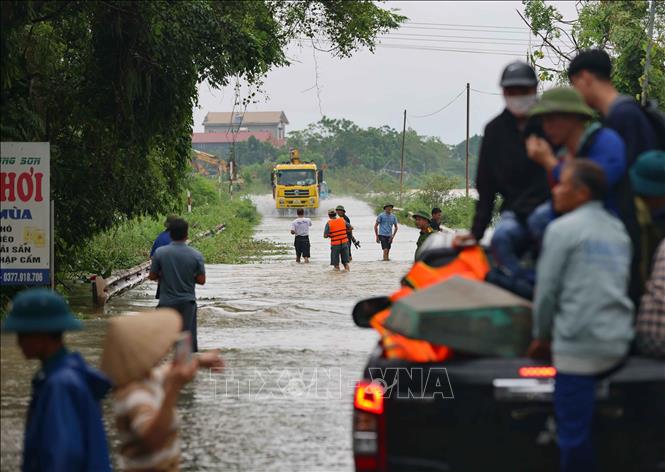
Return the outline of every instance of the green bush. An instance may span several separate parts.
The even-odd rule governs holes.
[[[282,250],[281,246],[265,242],[253,241],[254,226],[260,222],[260,215],[250,200],[224,191],[220,191],[213,179],[196,176],[191,176],[186,183],[192,194],[192,213],[186,213],[186,196],[182,197],[182,209],[181,216],[189,222],[192,245],[201,251],[208,263],[239,263],[256,259],[266,252],[273,252]],[[163,229],[164,216],[157,218],[139,218],[118,221],[112,228],[96,235],[78,248],[76,258],[59,267],[60,279],[98,274],[106,277],[113,271],[131,267],[148,260],[153,241]],[[221,224],[225,224],[225,230],[212,237],[198,238],[199,234],[214,228]]]

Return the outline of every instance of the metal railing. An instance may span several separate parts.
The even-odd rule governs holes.
[[[132,268],[120,271],[106,279],[99,275],[93,275],[91,278],[93,305],[102,306],[111,298],[127,291],[143,283],[148,277],[150,271],[151,261],[148,260]],[[198,234],[192,241],[197,241],[204,238],[213,236],[218,233],[224,231],[225,225],[221,224],[212,229]]]

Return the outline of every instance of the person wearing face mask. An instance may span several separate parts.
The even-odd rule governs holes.
[[[525,136],[538,131],[538,123],[528,120],[528,113],[538,100],[536,94],[538,82],[535,72],[527,63],[513,62],[504,69],[500,82],[507,107],[485,127],[479,158],[476,181],[476,187],[479,195],[470,234],[457,235],[453,244],[459,246],[476,243],[481,240],[491,220],[497,194],[502,196],[501,217],[495,228],[491,243],[492,252],[501,271],[510,278],[521,277],[523,273],[521,258],[530,247],[531,241],[526,224],[527,217],[541,204],[549,199],[550,193],[546,172],[542,167],[528,158],[525,145]]]

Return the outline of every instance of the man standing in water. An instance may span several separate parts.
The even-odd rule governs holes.
[[[336,208],[336,212],[339,217],[345,220],[348,225],[351,225],[350,218],[346,214],[345,206],[339,205]],[[359,244],[354,237],[352,231],[350,231],[346,234],[349,240],[348,249],[349,247],[349,261],[352,261],[351,242],[359,249]]]
[[[304,209],[300,208],[296,210],[297,217],[291,224],[291,234],[295,236],[294,244],[296,253],[296,262],[300,263],[302,257],[305,263],[309,263],[310,253],[309,229],[312,225],[311,218],[304,218]]]
[[[186,244],[188,237],[188,223],[184,220],[179,218],[171,223],[170,232],[172,243],[157,250],[152,259],[152,263],[149,275],[149,280],[158,280],[160,284],[160,290],[158,307],[166,307],[173,308],[179,312],[183,319],[182,330],[191,332],[192,342],[192,352],[198,352],[197,335],[197,309],[195,291],[195,284],[203,285],[206,281],[204,261],[202,254]]]
[[[376,243],[381,245],[383,252],[383,260],[386,261],[390,260],[389,255],[392,243],[398,230],[397,219],[392,213],[394,205],[390,204],[387,204],[383,206],[384,212],[378,215],[374,228],[376,237]]]
[[[328,211],[329,221],[325,224],[324,234],[324,238],[330,238],[331,242],[331,265],[334,266],[334,270],[340,271],[340,258],[346,272],[350,270],[349,263],[349,244],[348,233],[354,229],[342,218],[337,218],[336,209],[331,209]]]

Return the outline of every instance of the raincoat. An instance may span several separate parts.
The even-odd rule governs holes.
[[[110,391],[111,384],[104,375],[87,365],[80,354],[68,352],[63,349],[46,361],[32,381],[32,398],[28,411],[23,456],[22,471],[63,472],[103,472],[111,470],[107,443],[99,401]]]

